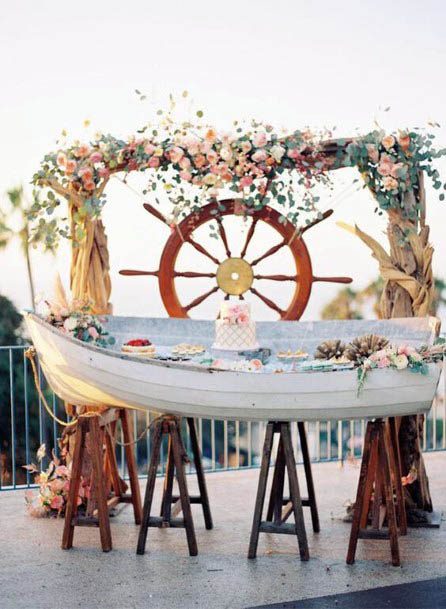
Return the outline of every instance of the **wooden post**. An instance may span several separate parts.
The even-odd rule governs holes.
[[[397,446],[390,440],[395,421],[391,419],[387,426],[382,419],[367,422],[363,454],[347,557],[347,564],[353,564],[355,557],[358,539],[389,539],[393,566],[400,566],[400,560],[398,538],[398,532],[405,535],[406,529],[405,507],[402,494],[401,476],[397,464]],[[367,528],[370,510],[371,512],[371,528]],[[383,521],[387,519],[387,529],[383,529]],[[394,498],[396,494],[396,504]]]
[[[73,546],[74,526],[97,526],[100,530],[101,545],[104,552],[112,550],[112,542],[109,518],[109,509],[120,503],[133,503],[135,523],[139,524],[142,517],[140,492],[133,452],[130,445],[132,441],[128,412],[124,409],[110,409],[102,415],[91,413],[80,415],[77,423],[69,494],[66,508],[64,529],[61,548],[68,549]],[[120,477],[116,458],[114,436],[116,421],[118,417],[124,422],[123,431],[132,494],[126,494],[126,486]],[[89,435],[88,448],[91,461],[91,493],[87,513],[84,517],[78,515],[77,501],[85,455],[87,434]]]
[[[137,546],[137,554],[141,555],[145,553],[147,537],[149,527],[168,528],[185,528],[190,557],[197,555],[198,551],[191,508],[191,503],[201,503],[206,520],[206,514],[210,515],[209,505],[207,499],[207,492],[196,497],[190,497],[188,490],[184,466],[187,456],[181,437],[180,418],[167,415],[158,419],[154,425],[152,444],[152,452],[149,466],[142,521]],[[151,516],[156,477],[160,459],[160,447],[163,434],[168,435],[168,458],[161,508],[160,517]],[[173,495],[173,483],[174,473],[176,477],[179,489],[179,495]],[[178,511],[182,511],[183,518],[174,517]],[[208,520],[205,527],[210,529]],[[172,511],[172,503],[176,504]],[[212,527],[212,518],[209,523]]]
[[[263,449],[261,466],[248,553],[248,558],[255,558],[257,553],[258,540],[260,532],[297,535],[300,557],[303,562],[309,560],[309,553],[296,467],[291,437],[289,422],[271,422],[267,425]],[[275,433],[279,433],[279,445],[275,471],[266,521],[262,521],[262,517],[267,485],[268,474],[274,437]],[[288,501],[283,499],[283,493],[285,473],[287,469],[290,494],[291,509],[295,520],[294,524],[286,523],[290,513],[284,514],[282,507],[283,503]]]

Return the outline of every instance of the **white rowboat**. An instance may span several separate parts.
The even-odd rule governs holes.
[[[416,374],[408,370],[374,370],[369,373],[362,393],[357,396],[357,370],[323,372],[253,373],[211,369],[189,362],[162,361],[125,355],[120,352],[120,345],[130,338],[147,337],[155,344],[172,345],[185,341],[210,345],[214,337],[214,323],[210,321],[109,316],[107,328],[118,341],[114,348],[106,349],[87,344],[70,337],[34,314],[25,313],[26,322],[43,371],[50,386],[59,397],[74,405],[109,405],[184,416],[219,419],[300,421],[387,417],[423,413],[430,409],[438,384],[441,368],[439,364],[429,364],[428,375]],[[311,353],[319,342],[332,338],[351,339],[359,335],[372,332],[386,336],[391,342],[418,345],[431,342],[439,323],[435,318],[369,321],[297,322],[261,322],[256,325],[259,344],[276,349],[302,348]]]

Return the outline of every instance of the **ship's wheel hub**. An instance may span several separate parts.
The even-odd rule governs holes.
[[[228,258],[219,265],[217,269],[216,276],[217,283],[220,289],[229,295],[241,295],[250,289],[253,283],[254,277],[253,271],[251,266],[245,259],[234,257]]]

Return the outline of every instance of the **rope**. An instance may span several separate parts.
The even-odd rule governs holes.
[[[63,421],[57,417],[49,406],[44,395],[40,385],[35,359],[36,351],[34,347],[30,347],[25,351],[25,355],[29,360],[31,364],[34,378],[35,386],[44,406],[51,418],[61,425],[61,426],[68,427],[76,424],[78,419],[76,418],[69,422]],[[99,413],[87,413],[81,416],[94,416]]]
[[[139,442],[150,429],[154,423],[163,418],[167,415],[160,415],[152,420],[140,434],[137,438],[129,442],[119,442],[111,431],[108,424],[105,425],[105,428],[112,441],[116,444],[123,447],[132,446]]]

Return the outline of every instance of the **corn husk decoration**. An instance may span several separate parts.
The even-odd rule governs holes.
[[[356,338],[346,346],[345,354],[348,359],[356,364],[360,364],[374,353],[386,347],[389,343],[388,339],[382,336],[372,334],[368,334]]]
[[[315,359],[319,359],[328,360],[337,359],[341,358],[344,354],[346,346],[341,340],[329,340],[325,341],[318,346],[314,355]]]

